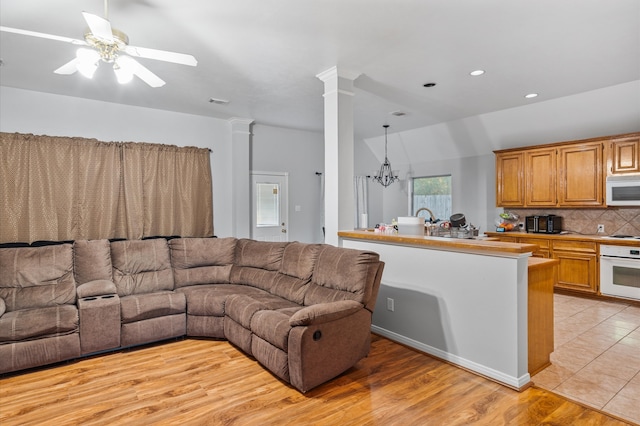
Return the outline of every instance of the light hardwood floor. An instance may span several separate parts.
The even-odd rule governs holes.
[[[0,379],[0,424],[4,426],[17,425],[99,425],[108,424],[147,425],[151,424],[194,425],[517,425],[555,424],[622,425],[626,423],[567,400],[548,391],[533,387],[521,392],[517,392],[378,336],[374,335],[371,354],[340,377],[305,394],[301,394],[278,380],[254,361],[226,342],[190,339],[168,342],[129,351],[113,353],[6,377]]]

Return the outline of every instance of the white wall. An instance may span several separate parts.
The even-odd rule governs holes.
[[[324,173],[324,136],[320,133],[316,133],[272,127],[256,124],[253,128],[251,168],[253,171],[270,172],[287,172],[289,192],[288,196],[289,236],[289,241],[313,242],[317,243],[323,241],[321,222],[323,204],[321,202],[321,178],[316,172]],[[296,211],[295,206],[299,206],[300,211]]]
[[[220,237],[233,236],[231,209],[233,198],[229,177],[231,173],[231,124],[225,120],[152,109],[103,102],[0,86],[0,131],[92,138],[104,141],[127,141],[171,144],[181,146],[195,146],[211,149],[214,214],[214,233]],[[290,194],[291,206],[302,205],[302,212],[290,213],[290,238],[306,242],[321,241],[320,219],[319,180],[314,171],[323,171],[323,137],[319,134],[256,125],[253,129],[254,168],[266,171],[290,171]]]

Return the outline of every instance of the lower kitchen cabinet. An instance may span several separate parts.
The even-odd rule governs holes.
[[[539,249],[531,255],[535,257],[556,259],[560,262],[557,267],[557,279],[554,287],[592,294],[597,294],[599,286],[598,261],[597,246],[595,242],[564,239],[560,236],[547,237],[543,234],[520,234],[525,236],[519,236],[515,233],[506,234],[486,232],[488,236],[499,238],[500,241],[533,244],[538,245]]]
[[[578,241],[554,240],[552,243],[551,258],[559,260],[557,287],[589,293],[596,294],[598,290],[597,245],[594,243]]]
[[[548,239],[519,237],[517,242],[525,244],[535,244],[539,246],[538,250],[531,255],[534,257],[546,258],[550,258],[550,242]]]

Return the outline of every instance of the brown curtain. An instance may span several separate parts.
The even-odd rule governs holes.
[[[212,235],[212,225],[207,226],[205,218],[212,217],[212,188],[210,168],[210,156],[208,150],[190,147],[184,148],[167,145],[132,143],[124,143],[123,148],[123,165],[125,176],[129,177],[130,186],[142,196],[134,200],[133,208],[140,212],[142,229],[138,230],[145,236],[164,235],[197,236]]]
[[[138,143],[106,143],[91,139],[39,136],[20,134],[0,133],[0,242],[32,242],[38,240],[63,240],[109,238],[123,238],[136,239],[155,235],[213,236],[213,215],[209,153],[207,149]]]

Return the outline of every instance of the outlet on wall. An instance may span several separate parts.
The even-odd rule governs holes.
[[[390,298],[387,298],[387,310],[390,311],[394,311],[394,299]]]
[[[604,225],[602,224],[598,224],[597,227],[597,233],[603,233],[605,232]]]

